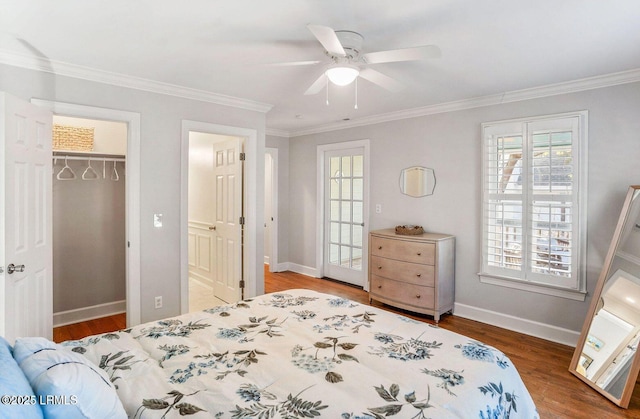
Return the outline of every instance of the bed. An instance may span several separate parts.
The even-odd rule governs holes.
[[[217,418],[323,418],[366,419],[390,417],[407,418],[540,418],[531,397],[511,361],[499,350],[474,340],[427,323],[338,297],[307,290],[288,290],[198,312],[149,323],[116,332],[92,336],[58,345],[36,338],[16,341],[12,354],[24,371],[24,361],[39,354],[57,353],[74,361],[55,361],[89,370],[89,379],[70,380],[69,373],[63,374],[78,387],[70,389],[47,387],[39,390],[33,381],[33,371],[24,372],[34,389],[35,399],[43,410],[78,409],[84,402],[83,392],[93,393],[103,406],[93,407],[114,417],[122,415],[134,418],[206,417]],[[42,402],[40,392],[58,393],[61,399]],[[83,407],[85,417],[90,409]]]

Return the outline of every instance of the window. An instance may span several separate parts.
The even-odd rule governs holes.
[[[587,111],[578,113],[483,124],[483,177],[482,188],[483,216],[481,281],[548,294],[583,300],[585,295],[585,272],[583,259],[586,235],[585,227],[586,189]]]

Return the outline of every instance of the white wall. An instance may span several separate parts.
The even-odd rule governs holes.
[[[141,114],[141,245],[141,320],[144,322],[180,314],[180,177],[181,158],[180,153],[182,120],[191,120],[257,130],[257,170],[255,179],[257,191],[255,212],[258,220],[263,220],[264,192],[262,178],[264,159],[265,117],[264,113],[205,102],[72,78],[0,64],[0,90],[4,91],[27,100],[34,98],[135,112]],[[247,272],[248,285],[252,283],[259,294],[263,288],[263,268],[259,263],[255,272]],[[263,255],[263,229],[256,229],[256,254]],[[153,213],[162,213],[164,225],[161,229],[153,227]],[[154,296],[162,295],[164,304],[162,309],[154,309]]]
[[[289,183],[290,193],[289,210],[289,262],[315,268],[316,200],[316,177],[315,158],[317,145],[369,138],[371,142],[371,173],[370,230],[395,226],[399,224],[419,224],[429,231],[448,233],[456,235],[456,303],[491,311],[576,332],[581,329],[589,303],[570,300],[480,283],[477,274],[481,257],[480,238],[480,179],[481,169],[480,142],[480,124],[484,122],[581,110],[589,110],[589,169],[587,270],[588,292],[593,291],[629,185],[640,183],[640,117],[640,83],[636,83],[551,97],[426,116],[291,138],[289,142]],[[413,198],[401,194],[398,185],[400,170],[413,164],[435,169],[437,184],[433,197]],[[382,213],[377,215],[373,209],[376,204],[382,204]]]

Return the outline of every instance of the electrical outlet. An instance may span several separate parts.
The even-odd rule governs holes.
[[[162,308],[163,304],[162,297],[160,296],[156,296],[155,299],[155,309],[157,309]]]
[[[376,204],[375,207],[375,212],[378,214],[382,213],[382,205],[380,204]]]

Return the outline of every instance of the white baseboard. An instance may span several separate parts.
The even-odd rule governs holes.
[[[283,263],[272,264],[266,263],[264,264],[269,265],[269,271],[272,272],[281,272],[289,270],[289,263],[287,262]]]
[[[579,338],[580,332],[558,327],[492,311],[459,303],[455,303],[454,308],[454,314],[457,316],[474,320],[521,333],[570,346],[575,347]]]
[[[53,314],[53,326],[57,327],[76,323],[127,312],[126,311],[126,300],[122,300],[82,308],[59,312]]]
[[[193,281],[198,283],[199,284],[210,289],[213,289],[214,285],[213,281],[207,278],[190,273],[189,276],[189,281]]]
[[[287,264],[287,270],[308,276],[314,277],[318,278],[319,276],[320,278],[318,269],[314,268],[289,262]],[[277,265],[280,267],[281,264]]]

